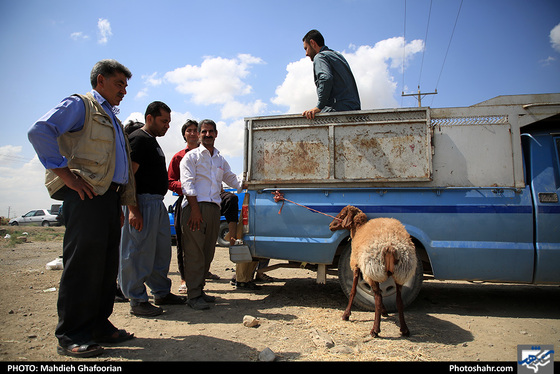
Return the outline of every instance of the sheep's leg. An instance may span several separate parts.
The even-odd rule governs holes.
[[[385,317],[389,316],[388,315],[388,313],[385,306],[384,305],[383,301],[381,299],[381,315]]]
[[[357,285],[359,278],[360,274],[360,270],[361,269],[357,268],[354,271],[354,275],[352,288],[349,297],[349,302],[345,311],[342,316],[342,320],[348,320],[350,315],[351,315],[351,308],[356,291]]]
[[[406,324],[404,316],[404,308],[401,295],[401,290],[402,286],[397,284],[396,303],[399,315],[400,330],[402,335],[403,336],[408,337],[410,334],[409,330]]]
[[[373,282],[372,288],[373,288],[375,304],[375,315],[374,324],[372,329],[370,333],[373,337],[378,337],[380,330],[380,325],[381,315],[383,308],[382,296],[380,288],[378,282]]]

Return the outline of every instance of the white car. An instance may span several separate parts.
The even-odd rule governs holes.
[[[22,225],[28,225],[57,226],[61,223],[57,220],[57,216],[52,214],[48,210],[44,209],[38,209],[36,210],[32,210],[20,217],[15,218],[9,221],[9,224],[13,226]]]

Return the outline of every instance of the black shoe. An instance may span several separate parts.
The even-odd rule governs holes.
[[[163,309],[155,306],[151,304],[148,302],[143,302],[139,304],[132,306],[131,307],[130,313],[137,316],[146,316],[148,317],[161,315],[163,313]]]
[[[155,298],[155,304],[158,305],[174,305],[185,304],[187,300],[187,298],[183,296],[178,296],[171,293],[168,293],[165,297],[161,298]]]
[[[120,287],[117,287],[115,297],[115,302],[127,302],[129,301],[124,295]]]
[[[209,295],[207,295],[203,290],[201,296],[206,302],[215,302],[216,298],[216,297]]]
[[[236,288],[238,289],[257,290],[261,289],[261,287],[257,285],[253,282],[252,281],[250,282],[236,282]]]
[[[206,301],[204,300],[203,296],[199,296],[194,298],[188,299],[187,304],[192,308],[196,310],[206,310],[210,308],[210,307]]]

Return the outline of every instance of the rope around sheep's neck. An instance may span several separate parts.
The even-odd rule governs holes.
[[[274,195],[274,201],[278,203],[280,201],[282,201],[282,205],[278,213],[279,214],[281,214],[282,209],[284,205],[285,201],[287,201],[299,206],[307,209],[316,213],[317,213],[342,221],[342,220],[336,217],[316,210],[287,199],[284,196],[281,192],[277,190],[277,191],[271,193]]]

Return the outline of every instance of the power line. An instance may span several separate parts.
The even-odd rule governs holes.
[[[458,21],[460,13],[462,8],[463,2],[463,0],[461,0],[460,4],[455,21],[451,35],[445,55],[439,75],[436,84],[436,93],[438,88],[441,77],[446,61],[448,54],[453,38]]]
[[[25,163],[30,162],[28,161],[30,160],[25,157],[16,155],[4,154],[0,154],[0,160],[4,162],[11,163]]]
[[[420,87],[423,68],[424,58],[427,47],[428,32],[430,23],[432,6],[432,0],[430,2],[430,4],[428,18],[425,35],[424,42],[424,49],[423,51],[421,65],[420,70],[418,83],[418,87]]]
[[[405,83],[404,72],[405,68],[404,67],[406,55],[405,51],[406,49],[406,0],[404,0],[404,21],[403,42],[403,48],[402,69],[402,82],[403,94],[404,92],[404,87]],[[401,107],[403,104],[403,96],[401,96]]]
[[[406,0],[404,2],[404,37],[403,50],[402,73],[402,85],[403,89],[402,93],[402,97],[407,96],[416,96],[418,101],[418,106],[421,106],[422,97],[428,95],[436,95],[439,84],[451,45],[462,7],[463,3],[463,0],[461,0],[453,28],[439,75],[436,84],[434,92],[430,93],[422,93],[420,89],[420,85],[423,69],[424,57],[425,55],[429,28],[431,19],[432,3],[433,0],[430,1],[430,5],[424,41],[424,51],[423,51],[419,77],[418,89],[417,93],[411,94],[404,94],[405,80],[405,75],[404,70],[406,54],[405,50],[406,48],[406,27],[407,5]],[[401,97],[401,107],[403,103],[403,99]]]

